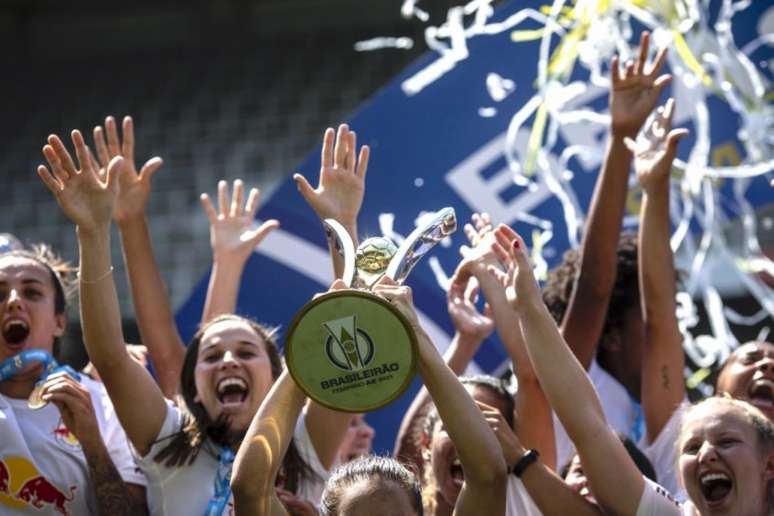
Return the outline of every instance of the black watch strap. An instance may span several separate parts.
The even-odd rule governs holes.
[[[517,477],[521,477],[525,470],[532,464],[536,462],[539,457],[539,452],[534,449],[529,449],[511,468],[511,473]]]

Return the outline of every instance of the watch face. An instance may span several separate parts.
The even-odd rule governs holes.
[[[296,316],[290,326],[285,343],[285,355],[289,371],[298,385],[310,398],[327,407],[346,412],[366,412],[380,408],[400,396],[410,384],[414,376],[416,363],[416,338],[410,325],[403,315],[387,301],[370,293],[356,290],[344,290],[327,293],[307,303]]]

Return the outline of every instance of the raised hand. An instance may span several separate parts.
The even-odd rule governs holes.
[[[506,420],[501,412],[496,408],[479,401],[475,401],[486,421],[494,433],[501,446],[505,460],[507,465],[513,465],[523,456],[526,451],[523,445]]]
[[[639,183],[646,192],[657,184],[665,184],[671,170],[671,166],[676,154],[679,141],[690,132],[686,129],[671,129],[672,118],[674,110],[674,98],[669,98],[665,105],[658,108],[650,125],[636,141],[627,137],[624,141],[628,149],[635,155],[635,169]]]
[[[490,217],[487,213],[474,213],[471,217],[471,222],[464,225],[464,232],[471,246],[466,248],[461,248],[460,252],[463,256],[463,260],[458,267],[457,271],[464,278],[468,273],[475,275],[480,272],[485,273],[488,266],[497,263],[497,259],[491,249],[492,245],[495,241],[494,230]]]
[[[413,297],[411,288],[397,283],[392,279],[385,275],[380,278],[374,285],[372,289],[373,293],[382,297],[395,306],[403,314],[414,329],[420,329],[418,318],[413,302]]]
[[[328,128],[324,135],[322,149],[320,176],[317,188],[313,188],[303,175],[295,174],[293,178],[302,196],[317,214],[320,219],[333,218],[349,229],[355,225],[363,200],[365,188],[365,179],[370,151],[367,145],[361,146],[358,158],[356,133],[350,130],[346,124],[341,124],[338,129],[338,134],[334,135],[334,128]]]
[[[494,277],[498,279],[505,289],[508,302],[517,312],[524,303],[542,303],[542,298],[529,261],[527,248],[521,236],[508,226],[500,224],[495,231],[496,244],[491,247],[506,270],[506,273],[491,265],[488,270]]]
[[[104,180],[100,178],[90,151],[86,145],[82,135],[78,130],[74,130],[71,135],[78,162],[78,168],[58,135],[49,135],[48,142],[43,148],[43,153],[51,169],[41,164],[37,170],[39,177],[54,195],[58,203],[68,217],[80,230],[91,231],[108,226],[118,191],[118,176],[125,163],[123,157],[116,157],[110,160],[104,175]]]
[[[451,319],[457,332],[462,336],[473,342],[479,343],[488,337],[494,329],[494,323],[492,310],[489,304],[485,304],[483,313],[479,312],[475,305],[478,295],[479,288],[476,279],[472,277],[462,280],[456,273],[450,284],[447,294],[447,308]]]
[[[642,33],[638,57],[635,62],[628,62],[622,71],[619,70],[619,56],[614,56],[611,61],[611,84],[610,103],[611,125],[613,132],[623,137],[634,137],[639,131],[648,116],[654,109],[662,90],[671,80],[671,75],[667,74],[662,75],[658,74],[666,58],[667,48],[660,49],[651,65],[645,68],[648,54],[650,35],[647,31]]]
[[[279,221],[272,219],[255,228],[255,214],[257,210],[260,192],[257,188],[251,188],[246,204],[244,202],[244,183],[238,178],[233,185],[233,195],[229,201],[229,191],[227,182],[221,180],[218,184],[218,211],[207,194],[202,192],[200,199],[210,222],[210,241],[213,251],[214,260],[219,260],[233,258],[243,263],[249,257],[253,250],[271,231],[279,226]]]
[[[122,134],[123,138],[119,137],[116,120],[111,116],[105,118],[105,130],[100,126],[96,126],[93,131],[93,135],[99,168],[103,175],[110,160],[117,156],[122,156],[125,160],[125,165],[119,175],[119,194],[113,212],[113,219],[119,224],[138,216],[143,216],[151,188],[151,178],[164,162],[160,157],[152,157],[144,164],[138,173],[135,162],[134,149],[134,136],[133,121],[130,116],[125,116],[122,123]]]

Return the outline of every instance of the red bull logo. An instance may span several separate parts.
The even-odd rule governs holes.
[[[61,418],[53,431],[54,438],[61,445],[75,450],[80,449],[80,444],[76,437],[73,435],[65,425]]]
[[[40,509],[50,508],[59,514],[66,516],[70,514],[67,504],[73,500],[77,486],[70,486],[68,493],[60,489],[40,474],[36,467],[27,459],[23,457],[15,457],[11,456],[0,460],[0,504],[15,509],[22,509],[30,506]]]

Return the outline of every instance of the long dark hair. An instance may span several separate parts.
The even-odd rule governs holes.
[[[54,291],[54,315],[62,315],[66,312],[68,300],[77,289],[76,268],[57,254],[49,245],[42,243],[32,245],[28,248],[16,248],[0,253],[0,257],[15,257],[24,258],[40,264],[49,272]],[[58,359],[61,345],[61,337],[54,337],[53,344],[53,356]]]
[[[208,445],[209,441],[221,446],[237,446],[243,438],[243,433],[236,434],[229,429],[228,421],[222,415],[214,420],[209,415],[203,405],[195,399],[197,395],[195,372],[201,340],[207,329],[213,325],[225,321],[238,321],[249,325],[262,339],[270,361],[272,378],[276,380],[283,370],[283,364],[275,338],[277,332],[248,318],[232,314],[224,314],[211,319],[200,326],[186,350],[181,372],[180,387],[180,394],[183,403],[178,404],[183,416],[183,424],[180,431],[162,439],[170,441],[153,457],[155,462],[164,464],[168,467],[180,467],[192,464],[202,449],[209,446],[208,452],[218,455],[213,446]],[[318,476],[303,459],[292,440],[283,460],[282,471],[285,489],[295,493],[301,481],[314,478]]]

